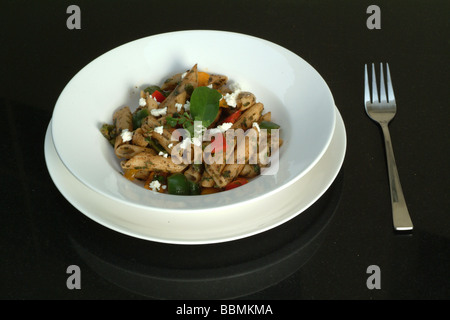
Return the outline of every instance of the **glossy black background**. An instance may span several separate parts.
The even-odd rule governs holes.
[[[198,298],[285,299],[448,299],[450,295],[450,226],[448,186],[449,176],[449,32],[449,1],[285,1],[221,1],[182,1],[1,1],[0,6],[0,127],[2,131],[0,150],[2,155],[0,217],[0,299],[187,299]],[[154,34],[187,29],[207,29],[233,31],[260,37],[285,47],[307,60],[328,83],[347,128],[348,147],[343,170],[327,194],[308,211],[281,227],[253,238],[231,243],[198,247],[167,245],[133,239],[111,231],[89,220],[66,201],[49,177],[44,158],[44,136],[57,98],[69,80],[84,66],[103,53],[129,41]],[[404,192],[415,227],[413,234],[396,234],[393,230],[384,148],[380,129],[366,116],[363,106],[363,65],[372,62],[389,62],[399,110],[390,127],[397,162]],[[74,264],[81,268],[82,290],[68,290],[66,267]],[[66,7],[76,3],[81,9],[81,30],[68,30]],[[366,7],[376,3],[381,9],[381,30],[368,30]],[[369,265],[378,265],[381,271],[381,289],[369,290],[366,284]],[[217,50],[235,50],[225,47]]]

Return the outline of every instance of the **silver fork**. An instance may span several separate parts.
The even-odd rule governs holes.
[[[395,230],[401,231],[412,230],[413,226],[407,207],[400,182],[392,146],[391,139],[388,127],[389,122],[393,119],[396,113],[396,104],[388,64],[386,64],[387,84],[387,96],[384,82],[383,65],[384,64],[380,63],[380,100],[378,97],[378,93],[376,81],[376,77],[374,64],[372,64],[372,99],[371,101],[369,82],[368,78],[367,63],[365,66],[365,109],[369,117],[380,125],[384,136],[388,169],[393,219],[393,223]]]

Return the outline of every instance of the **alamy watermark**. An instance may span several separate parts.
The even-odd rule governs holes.
[[[381,11],[379,6],[375,5],[371,5],[367,8],[366,12],[367,14],[371,14],[368,18],[366,22],[366,24],[367,28],[371,30],[376,29],[381,29]]]
[[[371,274],[367,279],[366,284],[367,288],[371,290],[376,289],[381,289],[381,270],[379,266],[377,265],[369,265],[366,271],[367,274]]]
[[[66,12],[67,14],[71,14],[66,21],[66,25],[69,30],[77,29],[81,29],[81,10],[79,6],[75,5],[71,5],[67,7]],[[368,14],[372,14],[368,18],[366,22],[367,28],[371,30],[376,29],[381,29],[381,10],[379,6],[375,5],[371,5],[367,7],[366,12]]]
[[[66,22],[66,25],[69,30],[77,29],[81,29],[81,10],[79,6],[75,5],[71,5],[67,7],[66,12],[68,14],[72,14],[67,18]]]
[[[72,274],[67,278],[66,283],[67,288],[71,290],[76,289],[81,289],[81,271],[79,266],[75,265],[71,265],[67,267],[66,272],[68,274]]]

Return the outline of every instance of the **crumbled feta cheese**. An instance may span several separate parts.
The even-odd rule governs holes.
[[[183,107],[183,104],[179,103],[175,103],[175,107],[177,108],[177,112],[181,112],[181,108]]]
[[[151,115],[155,116],[156,117],[161,116],[165,116],[167,113],[167,107],[160,109],[152,109],[151,111]]]
[[[235,108],[237,105],[236,98],[237,96],[233,93],[234,94],[227,93],[227,94],[223,96],[228,106]]]
[[[168,157],[168,153],[166,153],[162,151],[160,151],[158,155],[162,156],[166,158]]]
[[[181,76],[181,80],[182,79],[187,75],[188,71],[184,72]]]
[[[150,182],[149,187],[152,191],[156,191],[160,190],[161,184],[158,180],[153,180],[155,181]]]
[[[232,90],[232,94],[228,93],[222,97],[226,100],[227,105],[234,108],[237,106],[237,101],[236,101],[238,96],[242,91],[239,85],[240,84],[234,83],[230,85],[230,89]]]
[[[132,140],[133,132],[131,132],[127,129],[123,129],[121,133],[121,137],[123,142],[127,142]]]
[[[186,101],[186,104],[185,102],[184,107],[185,111],[189,111],[190,109],[190,101]]]
[[[159,127],[155,127],[154,130],[155,132],[162,135],[163,133],[163,126],[157,126]]]
[[[171,148],[173,147],[173,143],[171,143],[166,147]]]
[[[139,106],[143,107],[146,106],[146,99],[144,98],[140,98],[139,101]]]
[[[233,125],[234,124],[230,122],[226,122],[222,124],[217,127],[218,128],[224,132],[231,128]]]
[[[209,129],[208,132],[211,135],[217,134],[219,133],[223,133],[232,127],[233,123],[229,122],[228,122],[220,125],[215,128]]]
[[[207,87],[212,89],[213,88],[213,84],[212,83],[208,85],[207,86]]]
[[[177,112],[181,112],[181,108],[184,107],[185,111],[189,111],[190,109],[190,102],[188,101],[187,100],[185,104],[179,103],[175,103],[175,107],[177,108]]]
[[[167,185],[162,185],[161,188],[165,190],[167,187]]]
[[[227,105],[231,107],[236,108],[237,104],[237,98],[240,93],[240,91],[236,91],[232,93],[233,94],[228,93],[224,96],[223,97],[226,101]]]
[[[259,132],[258,133],[260,132],[260,128],[258,123],[257,122],[253,122],[252,127],[257,128],[255,129]]]

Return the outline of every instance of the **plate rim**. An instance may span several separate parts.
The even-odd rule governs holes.
[[[62,187],[61,177],[56,170],[58,169],[52,167],[52,162],[59,161],[60,169],[67,171],[64,173],[76,183],[87,192],[100,198],[104,201],[111,202],[111,199],[89,188],[83,184],[70,173],[59,158],[52,142],[51,129],[51,120],[47,130],[45,140],[45,159],[49,173],[57,188],[66,199],[72,205],[83,214],[92,220],[112,230],[126,235],[145,240],[171,244],[196,245],[200,245],[226,242],[240,239],[252,236],[274,228],[292,219],[306,210],[320,198],[328,189],[336,178],[343,164],[346,152],[347,144],[347,139],[345,125],[341,116],[336,107],[336,113],[339,115],[335,121],[340,125],[335,127],[341,131],[341,141],[335,142],[335,148],[339,148],[340,156],[336,163],[332,171],[319,188],[320,190],[317,194],[313,195],[309,201],[300,209],[288,215],[283,219],[268,225],[264,228],[259,229],[255,229],[246,233],[242,232],[233,236],[219,237],[204,239],[173,239],[142,234],[136,231],[128,230],[123,226],[111,225],[111,221],[106,221],[94,213],[88,211],[84,205],[72,195],[71,196],[63,185]],[[80,198],[89,203],[89,197],[82,197]],[[54,154],[50,154],[52,146]],[[302,183],[300,178],[296,183]],[[115,207],[113,201],[110,207]],[[144,210],[149,212],[153,211],[149,209]],[[315,173],[313,171],[308,174]],[[245,206],[251,206],[251,204]]]

